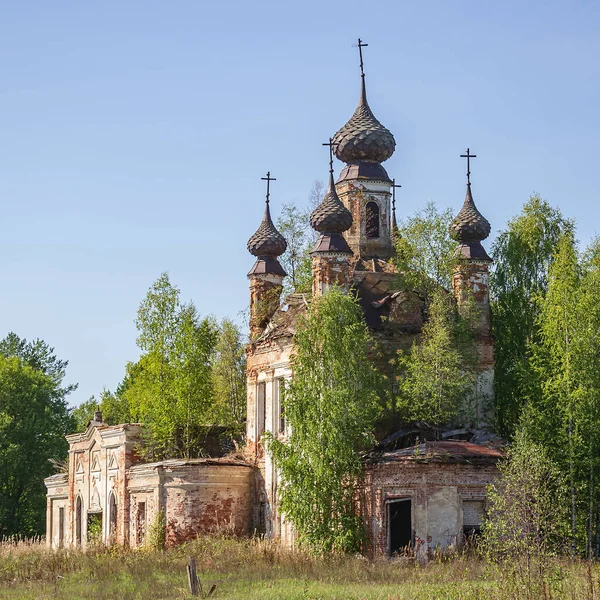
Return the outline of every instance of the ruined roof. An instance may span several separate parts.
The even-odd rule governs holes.
[[[401,462],[417,460],[428,462],[468,462],[479,461],[494,462],[505,456],[498,444],[476,444],[471,442],[456,440],[450,441],[429,441],[406,448],[380,453],[374,453],[368,458],[368,462],[378,463]]]
[[[271,218],[268,199],[265,204],[265,210],[262,222],[256,232],[249,239],[247,245],[248,251],[253,255],[260,258],[270,257],[275,258],[284,253],[287,247],[287,243],[285,239],[279,232],[274,225]]]
[[[353,283],[368,326],[373,330],[397,331],[403,333],[415,333],[420,331],[422,322],[422,302],[412,294],[397,289],[397,276],[391,264],[380,259],[359,259],[355,264]],[[286,337],[291,337],[295,334],[298,316],[306,311],[311,300],[310,294],[293,293],[287,296],[273,315],[263,333],[257,338],[256,342]]]
[[[130,467],[130,472],[140,471],[162,467],[171,468],[177,468],[187,466],[196,466],[200,465],[207,466],[240,466],[253,468],[253,465],[246,461],[238,458],[224,457],[219,458],[207,458],[185,459],[168,459],[151,463],[146,463],[140,464]]]
[[[305,313],[308,307],[310,299],[310,295],[299,293],[292,293],[287,296],[271,318],[264,331],[256,341],[268,339],[275,339],[283,337],[292,337],[296,332],[296,325],[299,315]]]
[[[358,106],[350,119],[333,137],[335,155],[340,160],[347,163],[355,161],[370,161],[380,163],[390,158],[395,150],[395,140],[391,132],[379,122],[372,112],[367,102],[365,81],[363,76],[361,87],[361,93]]]
[[[58,486],[63,485],[68,483],[68,473],[57,473],[48,477],[44,478],[44,483],[48,486]]]

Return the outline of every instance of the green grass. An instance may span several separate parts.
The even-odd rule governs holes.
[[[121,549],[97,549],[86,553],[72,550],[49,551],[39,544],[15,543],[0,544],[0,599],[67,600],[150,600],[191,598],[187,585],[186,566],[190,555],[196,558],[199,577],[206,591],[213,584],[218,585],[212,598],[236,600],[273,600],[277,599],[328,600],[440,600],[548,598],[600,599],[600,567],[590,567],[584,562],[554,562],[544,575],[543,587],[539,580],[524,584],[525,579],[511,575],[511,568],[499,569],[474,556],[458,555],[450,559],[440,559],[421,564],[411,561],[368,560],[362,557],[332,556],[321,558],[297,551],[286,550],[272,543],[256,540],[236,540],[221,538],[204,538],[168,552],[132,551]]]

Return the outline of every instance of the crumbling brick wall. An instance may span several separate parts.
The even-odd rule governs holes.
[[[411,527],[413,534],[413,543],[419,553],[429,553],[437,547],[443,549],[461,543],[463,539],[463,530],[466,525],[473,526],[474,515],[469,513],[465,521],[464,511],[466,503],[476,501],[485,506],[487,487],[497,479],[498,471],[494,461],[482,462],[460,462],[429,460],[424,458],[399,461],[384,461],[368,465],[361,505],[370,553],[389,555],[390,549],[389,504],[395,501],[406,499],[411,501]]]

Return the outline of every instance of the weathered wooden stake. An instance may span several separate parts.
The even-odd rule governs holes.
[[[188,580],[191,594],[194,596],[197,596],[199,591],[198,587],[199,581],[197,576],[196,565],[194,557],[190,557],[187,567]]]

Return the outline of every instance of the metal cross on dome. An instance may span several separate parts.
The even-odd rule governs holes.
[[[459,155],[463,158],[467,158],[467,177],[468,183],[470,186],[470,173],[471,175],[470,166],[470,159],[476,157],[476,155],[470,153],[470,149],[468,148],[467,147],[466,154],[462,155]]]
[[[365,76],[364,72],[363,59],[362,48],[368,46],[368,44],[362,42],[362,41],[359,37],[358,39],[358,43],[357,45],[359,49],[360,65],[361,73],[361,77],[364,78]]]
[[[333,173],[333,148],[339,144],[333,142],[333,138],[329,138],[329,143],[325,143],[321,144],[324,146],[328,146],[329,147],[330,159],[330,173]]]
[[[268,173],[267,171],[267,176],[260,179],[267,181],[266,200],[267,205],[269,203],[270,189],[270,181],[276,181],[276,178],[272,178],[270,175],[270,170]]]
[[[392,181],[392,209],[395,213],[396,193],[396,188],[398,188],[403,187],[399,184],[396,184],[396,182],[395,177]]]

